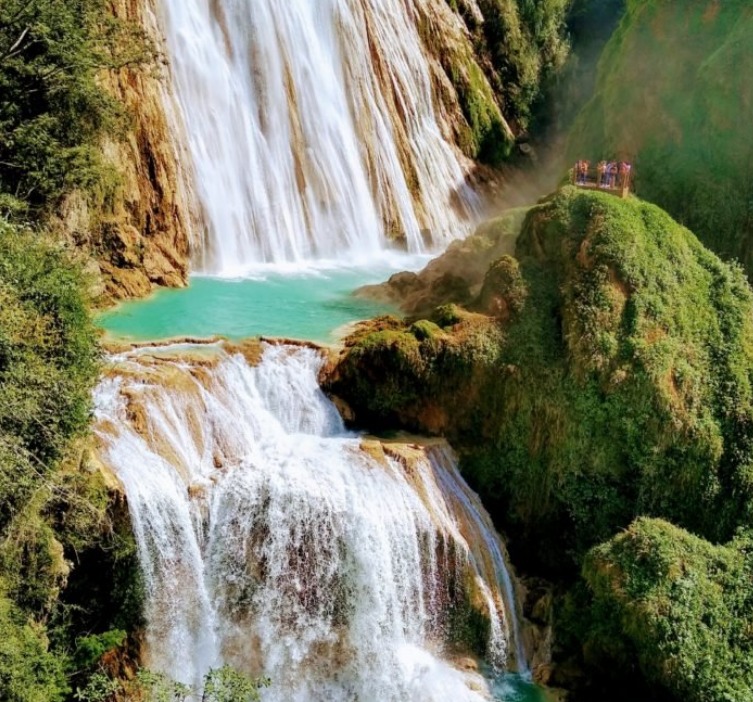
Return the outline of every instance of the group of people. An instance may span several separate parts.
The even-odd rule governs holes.
[[[601,188],[610,189],[614,189],[618,188],[622,189],[630,187],[630,182],[632,166],[629,162],[623,161],[609,161],[602,160],[597,164],[596,169],[597,174],[596,185]],[[575,165],[574,171],[576,184],[581,185],[589,185],[590,162],[586,160],[579,160]]]

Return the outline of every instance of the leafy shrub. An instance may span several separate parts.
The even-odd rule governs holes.
[[[637,661],[643,674],[679,700],[690,702],[750,702],[753,698],[753,590],[749,587],[753,573],[753,542],[749,536],[741,536],[727,546],[715,546],[661,520],[639,519],[627,530],[592,551],[585,561],[584,576],[593,595],[589,623],[584,634],[583,649],[599,656],[595,663],[610,670],[613,676],[628,674],[633,661]]]
[[[134,680],[126,682],[113,679],[101,670],[91,676],[87,685],[77,690],[75,697],[82,702],[111,702],[125,695],[126,699],[138,699],[144,702],[183,702],[190,696],[197,693],[192,687],[173,680],[161,673],[144,668],[138,671]],[[254,678],[243,674],[225,664],[222,668],[212,669],[205,675],[203,683],[202,702],[257,702],[261,699],[259,690],[270,685],[269,678]]]
[[[21,612],[4,593],[0,592],[0,696],[8,702],[56,702],[63,699],[67,689],[62,660],[48,651],[48,647],[43,628],[29,621],[26,615]]]
[[[76,652],[75,663],[80,669],[85,669],[93,665],[100,660],[104,654],[123,645],[127,637],[126,632],[121,630],[111,630],[101,634],[89,635],[78,639],[76,643]]]
[[[60,2],[56,0],[3,0],[0,8],[0,177],[0,213],[15,214],[18,207],[10,203],[20,201],[34,209],[55,203],[62,194],[76,187],[91,192],[112,189],[114,175],[101,158],[99,143],[103,135],[117,133],[125,125],[125,117],[117,103],[107,95],[98,79],[98,72],[143,61],[150,53],[146,39],[128,23],[115,21],[105,0],[78,0],[74,2]]]
[[[56,607],[60,588],[68,574],[64,544],[72,540],[70,528],[77,532],[74,542],[81,548],[99,536],[101,509],[91,501],[97,490],[74,485],[60,469],[73,441],[86,433],[89,423],[92,386],[98,373],[98,352],[95,333],[87,307],[86,282],[77,265],[61,250],[37,234],[0,222],[0,579],[3,585],[0,595],[0,623],[3,651],[0,655],[0,695],[4,699],[34,702],[59,699],[68,688],[63,673],[68,658],[62,650],[51,654],[44,624]],[[69,502],[64,508],[58,504],[62,493]]]

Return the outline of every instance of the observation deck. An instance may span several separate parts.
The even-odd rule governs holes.
[[[633,169],[631,164],[624,162],[605,162],[603,169],[600,165],[594,166],[587,162],[578,161],[569,171],[570,181],[576,187],[589,190],[598,190],[624,199],[628,197],[632,190]]]

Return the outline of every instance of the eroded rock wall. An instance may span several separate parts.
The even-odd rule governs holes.
[[[76,245],[93,254],[92,271],[98,280],[96,294],[106,300],[146,296],[157,286],[182,287],[186,282],[192,233],[199,219],[190,190],[189,160],[183,150],[182,126],[176,112],[170,108],[173,100],[155,0],[111,0],[113,16],[131,23],[136,31],[143,31],[154,54],[153,60],[102,74],[102,80],[107,90],[123,107],[126,113],[126,130],[116,137],[108,137],[102,144],[103,155],[113,169],[114,188],[98,203],[76,191],[67,197],[53,222],[53,227]]]

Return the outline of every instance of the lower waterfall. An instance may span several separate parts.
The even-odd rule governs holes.
[[[141,349],[112,357],[112,367],[96,392],[96,427],[102,462],[115,472],[127,495],[145,585],[146,665],[181,681],[198,686],[208,669],[227,663],[250,674],[265,674],[273,680],[263,699],[278,701],[469,701],[488,699],[481,676],[463,672],[451,663],[480,646],[489,665],[526,670],[513,590],[503,548],[482,505],[460,477],[452,450],[443,442],[384,442],[348,433],[334,405],[321,393],[316,380],[324,360],[322,352],[308,347],[263,345],[259,353],[210,345]]]

